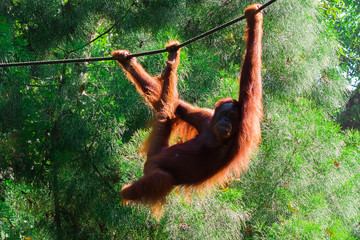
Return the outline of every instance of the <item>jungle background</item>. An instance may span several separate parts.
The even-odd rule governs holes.
[[[263,57],[264,119],[262,126],[262,144],[252,158],[249,171],[226,186],[214,189],[209,195],[194,196],[191,202],[178,193],[171,193],[162,219],[158,221],[151,217],[148,207],[121,206],[120,195],[121,186],[141,177],[144,157],[139,154],[139,148],[149,132],[149,120],[154,115],[114,61],[5,68],[0,68],[0,239],[360,239],[360,87],[359,83],[360,63],[360,2],[351,0],[279,0],[264,11]],[[115,49],[127,49],[134,53],[164,48],[167,40],[176,39],[182,42],[223,23],[243,15],[243,8],[255,2],[248,0],[0,0],[0,62],[9,62],[107,56]],[[178,85],[181,97],[197,106],[211,108],[220,97],[237,97],[239,72],[244,51],[244,25],[243,21],[182,49]],[[137,58],[151,74],[158,74],[163,70],[166,54]]]

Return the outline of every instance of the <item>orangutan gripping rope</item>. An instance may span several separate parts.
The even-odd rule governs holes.
[[[180,43],[173,41],[168,44],[169,54],[165,69],[160,76],[152,77],[145,71],[135,58],[127,59],[129,52],[122,50],[115,51],[111,54],[117,60],[138,90],[157,113],[157,119],[146,145],[147,159],[144,166],[144,175],[138,180],[129,185],[124,186],[121,193],[123,202],[139,202],[158,207],[165,203],[166,197],[176,186],[181,187],[202,189],[208,186],[217,185],[227,182],[232,175],[238,175],[247,169],[250,156],[259,143],[261,138],[260,124],[262,117],[262,85],[261,81],[262,27],[263,16],[262,12],[254,13],[262,5],[254,4],[245,9],[245,14],[247,22],[246,35],[246,48],[243,65],[241,70],[239,100],[228,98],[222,99],[217,102],[214,110],[200,108],[192,106],[188,103],[178,98],[176,73],[180,60],[180,50],[170,51]],[[181,121],[185,122],[187,127],[196,129],[197,135],[188,141],[169,146],[170,135],[179,125]],[[184,135],[186,131],[181,130],[176,132]]]

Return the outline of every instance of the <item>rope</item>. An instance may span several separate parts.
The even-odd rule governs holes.
[[[167,48],[158,50],[130,54],[126,57],[129,58],[143,56],[150,55],[167,52],[172,51],[176,51],[176,50],[194,42],[218,31],[245,19],[245,15],[235,19],[201,34],[191,39],[186,41],[175,47],[168,49]],[[0,63],[0,67],[28,66],[31,65],[55,64],[69,63],[80,62],[88,62],[101,61],[116,60],[112,57],[98,57],[96,58],[91,58],[69,59],[42,61],[21,62],[15,63]],[[278,0],[270,0],[259,8],[254,14],[264,9],[272,4]]]
[[[54,64],[68,63],[83,62],[104,61],[111,60],[115,60],[111,57],[100,57],[96,58],[88,58],[70,59],[57,60],[39,61],[24,62],[10,63],[2,63],[1,62],[0,67],[5,67],[24,66],[35,65]]]

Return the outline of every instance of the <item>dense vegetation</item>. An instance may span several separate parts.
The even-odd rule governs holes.
[[[346,27],[339,17],[350,16],[358,11],[358,5],[347,1],[279,0],[265,12],[263,51],[264,118],[262,140],[259,150],[253,157],[250,170],[223,189],[215,189],[211,194],[201,197],[196,196],[190,201],[175,193],[171,195],[164,217],[158,222],[150,216],[147,208],[121,205],[119,195],[121,186],[141,176],[144,157],[137,153],[148,132],[148,123],[152,113],[116,64],[111,61],[105,62],[7,68],[0,69],[0,239],[299,239],[360,239],[360,133],[354,129],[342,129],[337,121],[353,118],[358,111],[339,118],[348,97],[346,72],[351,72],[351,80],[356,78],[356,57],[351,63],[338,62],[338,55],[359,57],[358,44],[343,36],[344,31],[355,35],[353,26]],[[132,53],[163,48],[168,39],[186,40],[243,14],[243,9],[255,1],[243,0],[149,0],[145,1],[115,0],[3,0],[0,4],[0,62],[106,56],[114,49],[129,49]],[[185,100],[202,107],[211,107],[221,97],[236,97],[238,90],[237,80],[244,47],[243,35],[245,23],[241,22],[183,49],[179,75],[179,92]],[[166,54],[138,58],[148,71],[155,74],[162,70]],[[331,14],[350,3],[350,15]]]
[[[360,128],[360,86],[359,82],[360,70],[360,2],[348,0],[343,1],[331,0],[324,0],[323,8],[330,23],[339,34],[339,40],[341,44],[339,47],[340,64],[339,65],[352,87],[356,90],[352,91],[352,95],[346,106],[345,110],[338,116],[339,120],[344,128]]]

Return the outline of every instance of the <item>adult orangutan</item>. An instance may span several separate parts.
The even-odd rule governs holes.
[[[169,53],[165,69],[160,76],[152,77],[142,68],[135,58],[127,59],[129,52],[122,50],[112,51],[112,56],[117,60],[137,89],[154,109],[157,115],[157,120],[148,139],[146,148],[147,158],[144,167],[144,175],[138,180],[129,185],[124,186],[121,193],[122,202],[138,202],[149,204],[154,207],[158,207],[164,204],[167,195],[176,187],[194,188],[201,189],[208,186],[222,184],[228,181],[234,174],[238,175],[247,169],[250,156],[259,143],[261,138],[260,124],[262,117],[262,85],[261,81],[262,27],[263,17],[261,12],[255,12],[262,5],[254,4],[244,9],[247,22],[246,35],[246,49],[240,79],[239,101],[229,98],[222,99],[217,102],[214,110],[198,108],[178,98],[176,73],[180,60],[180,50],[175,47],[180,43],[172,40],[167,46]],[[188,141],[169,146],[170,133],[178,126],[178,121],[183,121],[197,130],[197,135]],[[186,132],[180,130],[180,134]]]

